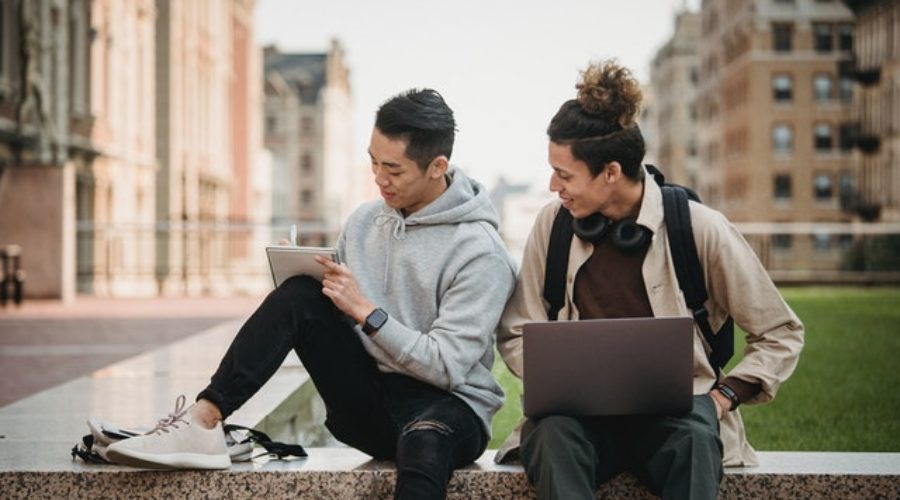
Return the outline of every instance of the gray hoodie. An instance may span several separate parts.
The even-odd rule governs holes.
[[[492,416],[503,403],[503,392],[492,375],[494,332],[505,305],[515,286],[516,270],[497,231],[498,217],[483,186],[454,167],[447,173],[451,180],[449,187],[439,198],[406,218],[380,200],[364,204],[349,217],[338,242],[338,255],[353,273],[364,296],[389,314],[388,322],[370,339],[357,325],[357,330],[367,351],[372,355],[381,371],[405,374],[453,393],[467,403],[481,419],[489,436]]]

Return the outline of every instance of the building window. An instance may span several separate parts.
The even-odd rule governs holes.
[[[772,27],[773,39],[773,49],[777,52],[790,52],[792,49],[792,42],[793,26],[789,23],[774,23]]]
[[[853,25],[845,23],[838,26],[838,40],[839,50],[844,51],[852,51],[853,47]]]
[[[853,80],[849,77],[841,77],[839,81],[839,96],[841,101],[845,103],[850,103],[853,98],[853,89],[854,85]]]
[[[851,249],[853,243],[853,239],[852,235],[848,234],[839,234],[838,237],[838,244],[839,248],[843,251],[847,251]]]
[[[311,206],[313,197],[312,191],[308,189],[301,190],[301,206],[304,208],[308,208]]]
[[[269,134],[273,134],[277,133],[277,128],[278,122],[276,116],[268,116],[266,120],[266,127]]]
[[[301,117],[301,132],[302,136],[307,137],[313,135],[314,127],[313,119],[307,116]]]
[[[839,193],[841,198],[848,199],[854,195],[854,184],[852,175],[848,172],[841,172],[839,179]]]
[[[774,178],[773,193],[775,201],[789,201],[791,198],[791,177],[787,174],[777,174]]]
[[[772,82],[773,88],[773,97],[776,102],[790,102],[792,98],[792,79],[790,75],[782,74],[774,75]]]
[[[303,174],[308,174],[312,172],[313,166],[313,162],[312,155],[308,153],[304,153],[301,157],[301,167]]]
[[[772,241],[773,246],[776,251],[789,251],[792,246],[792,235],[788,234],[774,234]]]
[[[848,152],[852,150],[855,144],[856,138],[856,128],[853,124],[845,123],[840,126],[839,133],[839,147],[841,151]]]
[[[819,73],[815,75],[813,80],[815,99],[820,102],[830,101],[832,98],[833,87],[831,75]]]
[[[814,47],[817,52],[829,52],[833,50],[833,28],[831,24],[820,23],[822,24],[814,24],[813,28],[814,36]]]
[[[814,131],[814,144],[817,152],[830,152],[833,146],[832,128],[830,124],[820,123],[815,126]]]
[[[792,151],[793,141],[793,132],[790,126],[783,124],[779,124],[774,127],[772,132],[773,148],[776,152],[785,153]]]
[[[814,194],[817,201],[823,202],[830,201],[833,196],[833,185],[831,176],[825,173],[820,173],[815,176],[814,183]]]
[[[817,253],[825,253],[830,251],[832,246],[832,239],[830,234],[826,232],[817,232],[811,235],[813,242],[813,246]]]

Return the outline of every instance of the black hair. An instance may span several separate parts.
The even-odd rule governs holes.
[[[613,61],[607,61],[600,64],[592,64],[582,73],[582,80],[577,86],[578,98],[565,101],[551,121],[547,131],[550,140],[560,145],[570,145],[573,157],[586,163],[595,178],[612,161],[620,162],[624,175],[633,180],[640,180],[643,176],[641,165],[646,149],[640,129],[634,121],[642,98],[639,85],[628,70]]]
[[[452,153],[456,129],[453,112],[438,92],[432,89],[412,89],[393,97],[380,106],[376,114],[375,127],[383,134],[389,138],[406,142],[406,156],[417,163],[420,168],[425,170],[434,158],[443,155],[449,159]]]

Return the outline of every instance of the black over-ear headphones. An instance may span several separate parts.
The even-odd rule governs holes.
[[[641,249],[649,243],[651,236],[651,231],[645,227],[637,224],[636,218],[623,219],[617,222],[613,222],[599,213],[595,213],[582,219],[572,218],[574,233],[581,239],[590,243],[599,243],[609,232],[612,243],[618,248],[627,252],[633,252]]]

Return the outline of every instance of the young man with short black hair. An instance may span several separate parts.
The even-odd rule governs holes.
[[[436,90],[410,90],[387,101],[378,110],[369,148],[371,169],[383,200],[363,204],[347,220],[337,244],[341,264],[319,259],[326,270],[322,283],[308,276],[292,277],[272,292],[241,328],[209,384],[192,407],[178,412],[148,435],[113,443],[107,454],[116,462],[166,467],[223,468],[229,465],[220,422],[247,401],[275,372],[291,348],[297,352],[328,408],[326,427],[340,440],[378,459],[396,460],[398,471],[397,498],[443,498],[453,470],[473,462],[483,452],[489,439],[491,419],[503,402],[503,393],[492,375],[494,330],[515,282],[515,268],[497,232],[498,217],[483,186],[449,164],[456,130],[453,112]]]

